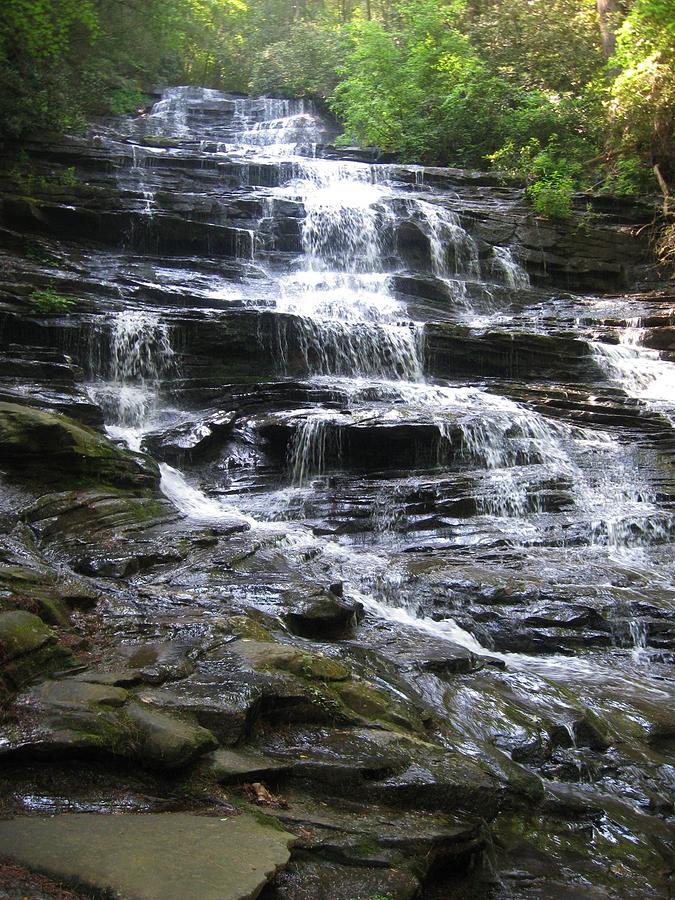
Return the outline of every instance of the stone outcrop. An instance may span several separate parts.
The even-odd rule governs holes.
[[[10,403],[0,403],[0,460],[23,476],[52,484],[81,484],[101,483],[126,488],[156,488],[159,479],[158,472],[151,462],[117,447],[102,434],[65,416]]]

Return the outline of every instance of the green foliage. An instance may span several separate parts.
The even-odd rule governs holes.
[[[535,212],[538,215],[555,220],[564,221],[570,218],[573,210],[572,199],[575,185],[571,177],[555,172],[550,175],[543,176],[528,186],[527,192]]]
[[[122,115],[135,112],[137,109],[145,107],[148,101],[148,96],[138,88],[134,87],[121,87],[111,92],[108,105],[111,112],[118,115]]]
[[[569,214],[572,189],[598,187],[627,195],[656,190],[655,169],[662,188],[675,178],[675,0],[625,0],[616,19],[616,51],[606,62],[595,0],[345,0],[98,0],[3,0],[0,11],[0,145],[18,141],[29,134],[81,128],[87,117],[103,113],[130,114],[148,102],[145,92],[156,83],[190,83],[258,94],[311,97],[324,101],[345,126],[341,142],[377,146],[407,161],[482,167],[488,164],[524,179],[536,213],[561,217]]]
[[[287,38],[267,46],[260,54],[253,69],[249,88],[254,95],[264,94],[287,97],[310,97],[324,101],[332,92],[339,81],[337,72],[342,53],[340,35],[336,30],[309,24],[302,24],[291,27]]]
[[[29,304],[34,312],[41,315],[50,315],[67,312],[77,303],[77,300],[71,297],[60,294],[54,290],[48,288],[34,291],[29,298]]]
[[[646,165],[644,161],[635,156],[617,157],[602,186],[603,191],[624,196],[635,196],[648,193],[653,187],[653,174],[650,167]]]
[[[404,158],[434,162],[479,163],[485,153],[496,150],[501,123],[511,104],[513,91],[504,80],[490,71],[476,54],[467,37],[458,30],[458,4],[439,5],[428,0],[400,5],[402,30],[394,31],[377,22],[357,22],[349,28],[350,47],[342,72],[342,79],[332,98],[331,107],[344,123],[348,139],[379,146],[383,149],[398,152]]]
[[[608,111],[614,147],[619,153],[639,156],[649,164],[660,163],[670,175],[674,175],[672,158],[675,133],[675,4],[666,0],[636,0],[618,32],[616,53],[610,64],[618,68],[609,89]]]
[[[465,27],[481,56],[490,62],[491,67],[512,82],[529,91],[550,91],[560,95],[570,91],[580,91],[595,75],[603,64],[603,60],[595,0],[510,0],[506,3],[499,0],[485,0],[468,4]]]
[[[79,182],[76,172],[75,166],[70,166],[62,170],[59,175],[58,178],[60,185],[64,187],[75,187]]]
[[[0,144],[21,140],[26,134],[79,129],[91,114],[132,112],[147,101],[143,90],[156,82],[219,83],[224,74],[234,83],[234,74],[242,69],[240,57],[247,56],[235,27],[247,8],[243,0],[144,0],[143,4],[124,0],[3,0],[0,11]]]
[[[38,174],[32,167],[28,156],[25,152],[21,151],[13,156],[12,163],[6,173],[14,191],[25,196],[32,196],[39,193],[56,192],[76,187],[80,182],[74,166],[67,167],[45,174]]]

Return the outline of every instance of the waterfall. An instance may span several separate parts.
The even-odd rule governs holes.
[[[644,333],[642,329],[630,327],[622,333],[620,343],[614,344],[595,342],[593,347],[600,365],[610,379],[626,391],[629,395],[645,401],[664,415],[675,425],[675,372],[672,363],[662,359],[658,351],[646,348],[641,344]]]
[[[222,164],[239,185],[238,202],[257,202],[258,222],[232,220],[232,258],[256,263],[256,280],[213,287],[205,296],[271,313],[272,327],[259,330],[260,339],[275,362],[279,379],[299,379],[308,391],[335,392],[341,409],[290,406],[272,413],[289,433],[284,469],[286,483],[277,487],[275,502],[258,503],[255,491],[237,493],[237,467],[229,471],[237,506],[254,508],[263,518],[283,517],[292,507],[299,517],[311,499],[306,485],[344,466],[354,429],[404,426],[435,431],[438,439],[419,458],[439,472],[466,472],[481,528],[490,529],[514,546],[589,546],[615,557],[665,541],[672,527],[634,456],[608,432],[562,423],[482,384],[433,383],[425,376],[425,322],[415,306],[392,288],[393,276],[417,271],[405,235],[413,234],[428,282],[423,290],[445,286],[436,303],[448,305],[445,314],[471,329],[498,322],[496,298],[513,296],[518,301],[532,289],[511,243],[491,245],[481,238],[459,194],[435,192],[422,169],[323,159],[317,149],[329,133],[311,105],[303,101],[240,98],[191,88],[169,90],[148,116],[146,127],[196,145],[205,165]],[[143,431],[157,422],[161,382],[173,373],[168,331],[156,314],[121,314],[113,325],[109,368],[97,389],[104,401],[111,428],[138,447]],[[672,390],[670,367],[639,343],[639,333],[627,333],[619,346],[594,344],[597,360],[614,382],[666,412]],[[163,488],[182,511],[200,520],[231,514],[233,508],[191,486],[179,470],[163,467]],[[156,202],[150,195],[152,161],[144,149],[132,147],[132,175],[144,198],[146,215],[152,216]],[[376,497],[377,532],[385,542],[402,520],[398,512]],[[264,240],[281,223],[295,238],[279,249]],[[507,308],[499,321],[512,319]]]
[[[613,268],[607,234],[618,228],[619,207],[607,201],[609,230],[580,234],[564,223],[542,227],[540,249],[519,189],[485,173],[332,159],[339,154],[368,159],[368,152],[335,148],[334,133],[308,102],[240,97],[194,87],[169,89],[149,113],[101,124],[101,142],[82,156],[82,173],[108,158],[110,168],[95,175],[111,192],[92,242],[77,244],[47,233],[47,221],[92,223],[92,192],[77,189],[67,210],[59,197],[45,206],[45,230],[5,254],[17,270],[5,277],[3,391],[10,466],[17,414],[9,405],[26,393],[25,423],[54,430],[56,409],[77,420],[58,429],[64,440],[78,422],[104,422],[111,438],[158,461],[163,502],[157,503],[150,466],[124,455],[109,470],[119,481],[41,497],[24,511],[24,493],[6,480],[7,568],[27,540],[26,560],[72,568],[104,596],[95,613],[104,628],[88,674],[65,670],[43,685],[22,687],[17,725],[41,737],[39,720],[53,699],[109,690],[115,675],[151,659],[128,709],[149,698],[151,715],[180,730],[182,709],[221,739],[244,724],[233,751],[290,760],[303,788],[340,807],[350,784],[360,782],[369,802],[408,807],[411,861],[422,843],[438,845],[442,864],[449,842],[477,864],[457,873],[430,860],[416,883],[353,846],[347,859],[370,873],[335,872],[345,890],[447,892],[503,888],[508,893],[585,889],[652,896],[647,848],[661,874],[673,776],[665,761],[671,738],[675,505],[672,470],[675,382],[671,346],[671,295],[571,295],[567,278],[598,280]],[[80,306],[55,315],[29,315],[12,294],[31,280],[82,292]],[[444,834],[439,810],[465,797],[487,797],[483,841],[470,820]],[[299,858],[290,878],[268,888],[311,890],[316,867]],[[494,814],[500,871],[491,881],[480,865]],[[218,753],[193,762],[214,780]],[[63,139],[57,155],[82,152],[81,138]],[[532,807],[538,827],[521,826],[516,810]],[[83,395],[77,363],[86,371],[91,399]],[[542,260],[550,259],[552,286],[546,286]],[[341,617],[354,631],[331,627]],[[151,685],[156,668],[167,684]]]
[[[175,356],[171,345],[168,325],[155,314],[137,310],[126,310],[116,314],[102,333],[107,346],[102,355],[106,361],[97,381],[90,386],[90,392],[103,409],[110,434],[127,442],[132,449],[139,450],[143,434],[158,407],[160,391],[164,381],[175,369]]]

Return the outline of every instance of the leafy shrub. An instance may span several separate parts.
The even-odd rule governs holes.
[[[124,115],[134,113],[140,108],[145,106],[148,101],[149,97],[136,87],[120,87],[112,92],[108,102],[109,110],[116,115]]]
[[[528,196],[537,215],[555,220],[564,221],[570,218],[573,210],[572,201],[575,185],[571,177],[556,172],[538,179],[527,188]]]
[[[47,315],[68,312],[77,302],[76,298],[69,297],[58,293],[52,289],[44,289],[34,291],[29,298],[29,303],[33,311],[41,315]]]
[[[634,156],[619,157],[602,185],[602,190],[624,196],[633,196],[648,193],[653,189],[653,174],[650,168],[640,159]]]

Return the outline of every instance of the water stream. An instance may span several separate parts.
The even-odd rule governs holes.
[[[436,483],[428,508],[450,507],[455,485],[444,483],[444,473],[455,470],[465,475],[476,515],[468,521],[440,512],[426,547],[498,557],[491,548],[508,547],[506,569],[519,568],[534,582],[582,586],[600,577],[610,591],[634,565],[638,592],[656,572],[665,585],[663,546],[672,532],[672,516],[658,505],[655,490],[643,473],[640,453],[610,431],[559,422],[514,401],[487,384],[442,382],[425,376],[424,324],[392,288],[392,276],[414,266],[409,244],[417,242],[418,264],[445,287],[458,322],[500,321],[493,305],[474,306],[469,288],[478,284],[490,298],[496,287],[518,292],[529,290],[530,280],[508,244],[481,248],[447,200],[402,188],[394,168],[317,158],[325,127],[309,105],[289,101],[228,99],[214,92],[191,93],[177,88],[155,106],[148,118],[152,132],[200,141],[200,153],[237,162],[253,197],[261,197],[263,214],[248,234],[258,279],[210,291],[225,304],[237,302],[278,315],[270,351],[283,379],[300,358],[309,389],[336,393],[336,403],[274,409],[267,422],[289,432],[284,482],[249,490],[251,475],[229,478],[224,486],[193,483],[174,466],[162,463],[162,489],[183,514],[200,522],[239,515],[259,524],[283,520],[291,556],[311,549],[332,565],[374,614],[407,623],[478,652],[494,652],[450,616],[431,618],[409,595],[412,581],[400,552],[425,544],[419,524],[400,505],[417,468]],[[169,316],[143,309],[116,312],[110,323],[110,365],[91,389],[107,414],[109,433],[139,451],[147,434],[172,417],[166,387],[177,372]],[[306,528],[307,508],[327,502],[331,480],[347,469],[355,444],[375,430],[379,443],[409,425],[409,442],[427,441],[409,464],[412,470],[368,487],[379,519],[364,538],[367,553],[346,533],[324,538]],[[626,331],[620,345],[595,344],[595,351],[608,376],[630,395],[672,412],[672,366],[639,346],[639,335]],[[299,250],[281,263],[263,251],[262,229],[290,211],[299,219]],[[203,103],[235,109],[228,126],[212,125],[201,135],[189,112]],[[135,148],[131,173],[148,202],[143,212],[153,217],[145,162]],[[271,186],[249,187],[254,166],[267,167]],[[381,583],[398,578],[398,605],[392,603]],[[644,649],[643,627],[630,622],[636,648]],[[521,666],[522,656],[506,654],[510,665]],[[555,664],[555,655],[543,665],[548,672]],[[569,658],[560,658],[559,667],[569,669]]]

